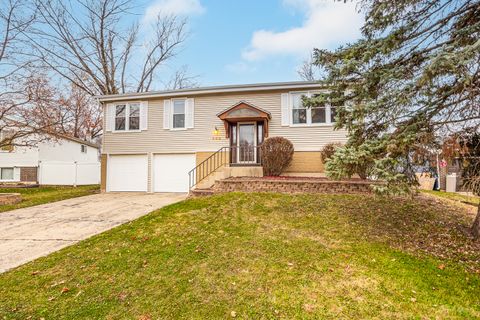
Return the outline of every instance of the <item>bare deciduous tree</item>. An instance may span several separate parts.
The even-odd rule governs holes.
[[[58,131],[63,134],[84,140],[93,141],[98,139],[102,132],[102,110],[99,105],[92,96],[91,96],[74,84],[72,84],[67,92],[60,96],[58,106],[58,115],[59,119],[58,124],[59,128]]]
[[[197,76],[193,76],[189,75],[188,68],[186,65],[184,65],[174,73],[169,82],[165,84],[165,88],[168,90],[184,89],[189,88],[194,88],[199,86],[197,80]]]
[[[47,117],[37,118],[38,111],[33,105],[39,103],[44,98],[37,89],[36,84],[31,82],[28,76],[33,62],[29,56],[25,55],[25,39],[24,35],[31,27],[35,19],[36,10],[29,1],[17,0],[5,0],[0,3],[0,148],[4,150],[10,150],[15,146],[31,146],[46,137],[35,133],[50,131],[52,123]]]
[[[302,64],[297,71],[298,74],[302,80],[307,81],[318,81],[319,77],[319,73],[318,68],[314,63],[314,57],[310,56],[308,59],[304,60]]]
[[[100,106],[93,97],[78,87],[74,84],[63,90],[52,85],[49,78],[43,75],[29,77],[30,96],[35,97],[30,103],[31,107],[31,116],[35,121],[49,124],[51,133],[63,135],[78,138],[89,141],[97,140],[101,134],[102,130],[102,111]]]
[[[123,93],[127,91],[145,92],[150,90],[160,67],[177,54],[178,50],[186,38],[186,20],[172,15],[158,15],[156,22],[152,27],[150,40],[145,41],[140,37],[138,22],[129,23],[132,19],[132,0],[73,0],[68,2],[60,0],[37,0],[39,16],[34,33],[26,34],[35,47],[35,57],[64,78],[91,95]]]

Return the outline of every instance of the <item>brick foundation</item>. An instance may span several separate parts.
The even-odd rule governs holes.
[[[304,180],[300,179],[288,180],[275,180],[248,178],[231,178],[223,180],[217,181],[213,187],[214,193],[241,192],[276,192],[293,194],[296,193],[326,193],[333,194],[340,193],[344,194],[357,193],[373,193],[372,185],[379,182],[359,180],[346,181],[318,180]]]
[[[17,193],[10,193],[6,194],[0,194],[0,205],[7,205],[16,204],[22,201],[21,194]]]

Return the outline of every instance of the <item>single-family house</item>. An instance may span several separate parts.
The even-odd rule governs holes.
[[[100,181],[100,173],[99,146],[95,144],[71,137],[60,135],[51,136],[43,133],[37,133],[42,137],[34,136],[21,137],[22,140],[31,139],[35,141],[31,146],[22,146],[27,144],[22,142],[18,143],[20,146],[9,146],[3,147],[0,151],[0,184],[29,184],[52,185],[81,185],[98,184]]]
[[[192,188],[213,184],[211,177],[219,171],[228,169],[227,173],[219,176],[262,175],[260,146],[267,137],[280,136],[287,138],[293,143],[295,151],[292,163],[284,174],[299,176],[322,176],[324,172],[320,152],[325,145],[331,142],[345,143],[347,131],[334,129],[335,106],[327,104],[307,109],[302,103],[302,95],[311,96],[328,89],[316,82],[289,82],[260,84],[219,86],[165,91],[98,96],[99,101],[104,107],[104,126],[101,183],[102,191],[185,192]]]

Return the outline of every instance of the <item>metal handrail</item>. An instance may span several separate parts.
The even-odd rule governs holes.
[[[250,165],[252,164],[261,165],[261,155],[260,146],[230,146],[228,147],[222,147],[188,172],[189,180],[189,186],[190,190],[200,182],[217,170],[227,164],[239,164]]]
[[[226,150],[230,147],[222,147],[217,151],[199,164],[194,168],[188,172],[189,178],[189,188],[191,189],[201,181],[219,168],[224,165],[228,162]]]

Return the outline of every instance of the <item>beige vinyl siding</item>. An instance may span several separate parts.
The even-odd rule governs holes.
[[[296,127],[292,126],[281,126],[281,93],[289,91],[272,91],[268,92],[259,92],[189,96],[184,98],[195,98],[194,123],[194,129],[174,130],[163,129],[163,99],[156,99],[148,100],[148,131],[127,133],[109,132],[104,133],[103,152],[112,154],[156,153],[188,153],[206,151],[215,151],[224,146],[228,146],[230,142],[226,139],[223,122],[216,115],[242,100],[257,106],[270,112],[272,116],[269,126],[269,137],[282,136],[289,139],[294,145],[295,151],[319,151],[326,144],[330,142],[346,142],[346,136],[345,131],[334,131],[332,125]],[[220,132],[219,140],[213,138],[213,132],[216,126]]]

